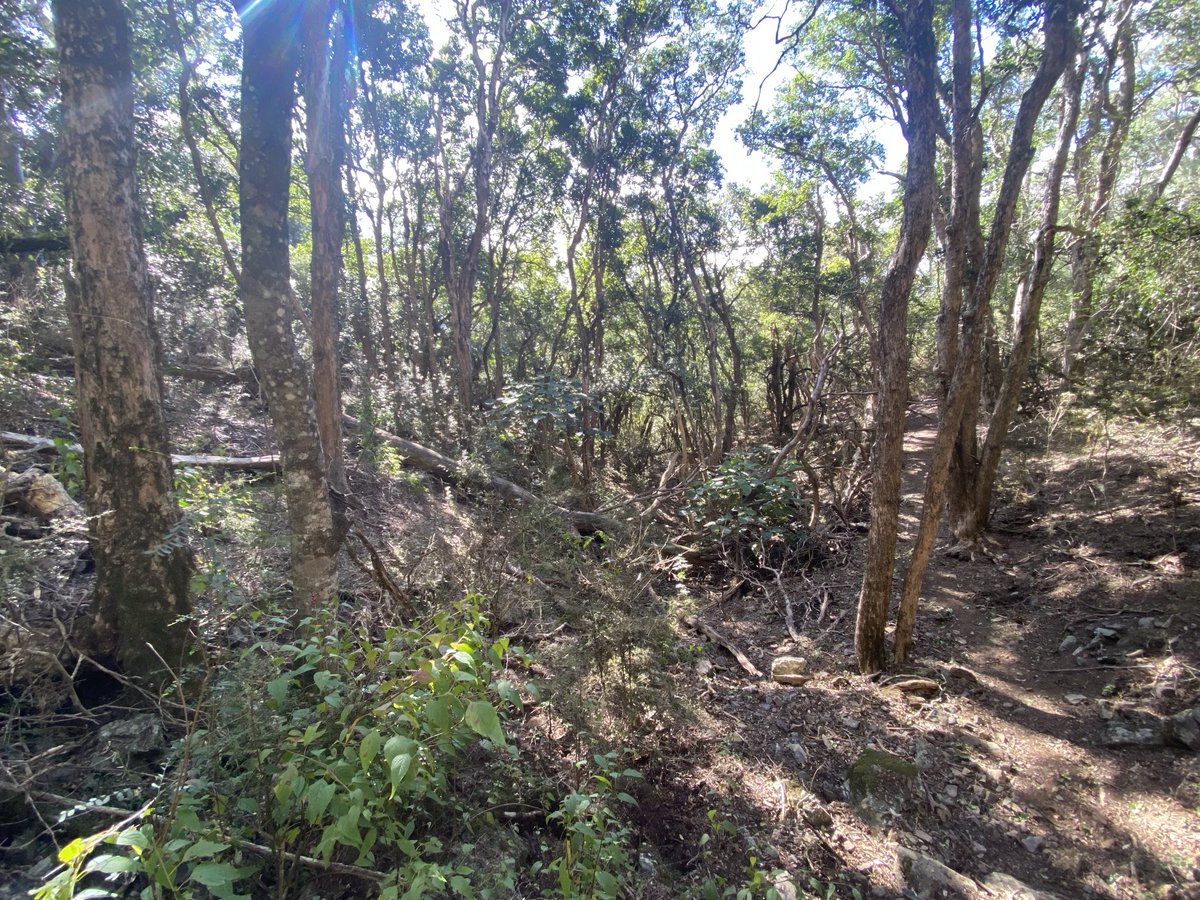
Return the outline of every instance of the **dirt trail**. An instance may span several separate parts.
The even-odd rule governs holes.
[[[912,897],[896,862],[901,846],[938,860],[979,883],[997,871],[1064,898],[1200,897],[1200,769],[1195,752],[1159,741],[1163,724],[1173,714],[1199,706],[1200,492],[1196,491],[1199,434],[1139,425],[1048,454],[1043,436],[1011,455],[992,525],[998,558],[956,559],[936,549],[919,611],[913,664],[876,682],[858,676],[853,661],[853,612],[861,569],[858,558],[795,580],[787,591],[802,633],[799,642],[788,639],[779,591],[719,603],[721,585],[713,585],[702,616],[729,634],[763,672],[780,653],[806,656],[813,680],[799,688],[754,681],[719,650],[709,651],[716,670],[690,687],[695,704],[712,712],[708,728],[680,735],[679,754],[648,774],[661,791],[654,815],[662,830],[692,841],[708,807],[751,829],[769,829],[770,841],[758,853],[814,890],[810,876],[840,896]],[[878,814],[866,815],[849,800],[849,771],[865,751],[882,751],[919,766],[915,789]],[[936,424],[936,406],[925,401],[909,410],[898,579],[913,541]],[[886,690],[887,681],[904,674],[926,675],[942,685],[936,696],[923,699]],[[1113,746],[1114,725],[1151,746]]]
[[[1113,724],[1126,723],[1131,730],[1196,702],[1196,577],[1188,574],[1199,522],[1195,508],[1165,524],[1152,520],[1170,494],[1173,475],[1169,461],[1137,455],[1148,446],[1127,445],[1062,469],[1066,459],[1055,460],[1026,502],[1002,508],[994,524],[1002,551],[996,560],[960,561],[941,552],[931,565],[922,603],[917,662],[932,667],[953,660],[975,673],[979,685],[961,695],[948,717],[999,747],[1010,796],[1011,816],[1000,818],[1004,836],[986,843],[990,860],[1003,870],[1073,895],[1127,896],[1154,885],[1164,895],[1194,896],[1195,867],[1200,863],[1200,819],[1196,814],[1195,757],[1183,748],[1112,746]],[[904,541],[913,540],[936,423],[936,407],[926,402],[910,410],[904,490]]]

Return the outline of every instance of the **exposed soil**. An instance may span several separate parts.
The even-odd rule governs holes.
[[[680,675],[682,689],[700,692],[712,719],[690,755],[692,784],[724,783],[770,837],[760,852],[806,886],[809,875],[878,896],[901,896],[906,887],[897,865],[897,845],[914,849],[978,880],[997,870],[1066,897],[1200,896],[1200,766],[1192,751],[1177,746],[1110,746],[1113,724],[1134,729],[1198,704],[1200,513],[1195,432],[1147,425],[1109,428],[1099,442],[1009,465],[1008,492],[994,523],[995,547],[971,560],[936,554],[925,587],[913,664],[904,671],[937,679],[941,688],[931,699],[885,690],[897,671],[876,683],[855,674],[851,652],[856,566],[815,574],[808,583],[791,583],[793,608],[810,613],[798,646],[789,639],[778,607],[759,596],[705,609],[704,618],[724,630],[764,672],[775,654],[807,656],[815,678],[800,688],[751,679],[724,652],[712,649],[713,676]],[[847,772],[863,751],[874,748],[916,763],[920,773],[911,792],[868,824],[848,800]],[[905,480],[904,541],[912,541],[936,419],[931,405],[918,403],[910,410]],[[803,793],[813,794],[833,818],[826,828],[805,823]],[[835,597],[822,621],[813,614],[826,591]],[[830,613],[845,613],[829,634]]]

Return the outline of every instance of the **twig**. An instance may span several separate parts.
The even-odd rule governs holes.
[[[722,647],[735,657],[738,662],[745,671],[755,677],[763,677],[761,671],[757,669],[745,654],[730,640],[710,626],[693,616],[687,616],[683,620],[688,626],[701,632],[712,641]]]
[[[793,607],[791,602],[790,593],[785,590],[783,592],[785,604],[785,614],[786,624],[789,635],[793,641],[798,643],[801,639],[801,635],[796,627],[794,619]]]

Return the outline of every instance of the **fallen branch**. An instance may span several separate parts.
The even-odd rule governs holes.
[[[717,644],[733,655],[744,670],[754,677],[760,678],[764,676],[734,643],[715,629],[693,616],[687,616],[683,620],[686,625],[701,632],[713,642]]]
[[[597,513],[571,510],[543,500],[523,487],[493,474],[466,472],[452,459],[436,451],[378,428],[372,430],[375,438],[398,450],[412,466],[442,479],[467,486],[481,487],[516,501],[549,510],[578,528],[611,532],[621,529],[621,522]],[[361,422],[348,414],[343,414],[343,425],[357,433],[363,429]]]
[[[172,454],[173,465],[180,466],[228,468],[256,471],[275,471],[279,465],[279,457],[274,454],[256,456],[238,457],[198,454]],[[60,444],[51,439],[36,436],[4,431],[0,431],[0,443],[38,452],[56,452],[60,449],[76,453],[83,453],[82,447],[76,443]]]

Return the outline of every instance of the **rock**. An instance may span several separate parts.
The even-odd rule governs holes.
[[[1086,702],[1087,698],[1085,695],[1077,694],[1067,694],[1064,698],[1065,702],[1071,705],[1076,706]]]
[[[1096,638],[1107,640],[1115,640],[1118,636],[1118,631],[1111,627],[1098,626],[1092,630]]]
[[[990,896],[996,900],[1061,900],[1060,895],[1032,888],[1010,875],[999,872],[992,872],[983,881],[985,888],[990,892]]]
[[[1140,747],[1147,748],[1161,746],[1164,740],[1163,730],[1149,727],[1129,728],[1113,723],[1106,731],[1104,737],[1104,745],[1112,747]]]
[[[771,676],[777,683],[793,685],[802,685],[808,682],[811,677],[809,673],[807,660],[801,657],[787,656],[781,656],[773,660],[771,667]]]
[[[705,658],[701,658],[696,661],[695,669],[698,675],[702,676],[706,676],[712,673],[714,669],[713,663],[709,660]]]
[[[857,730],[861,723],[858,719],[851,717],[844,717],[841,721],[845,727],[851,730]]]
[[[864,819],[877,824],[882,823],[883,813],[901,807],[909,799],[912,785],[918,774],[918,767],[913,763],[881,750],[868,749],[862,753],[848,771],[847,782],[850,799]]]
[[[101,727],[97,736],[106,753],[118,753],[123,756],[134,755],[148,755],[162,751],[166,746],[161,720],[156,714],[143,714],[113,721]]]
[[[790,743],[788,748],[792,754],[795,761],[798,766],[805,766],[808,760],[808,755],[803,745],[796,743]]]
[[[1045,840],[1041,836],[1035,835],[1030,835],[1023,838],[1021,842],[1025,849],[1032,853],[1038,853],[1044,848]]]
[[[1151,616],[1152,617],[1145,617],[1138,619],[1138,627],[1142,629],[1151,629],[1156,627],[1156,622],[1155,618]]]
[[[897,847],[897,854],[900,868],[907,884],[921,900],[945,897],[954,897],[970,900],[978,895],[978,891],[973,881],[932,858],[915,852],[903,847]]]
[[[1173,742],[1181,745],[1195,752],[1200,752],[1200,707],[1185,710],[1169,718],[1166,722],[1164,728],[1165,736]]]
[[[781,900],[796,900],[799,896],[792,877],[785,870],[777,874],[779,875],[772,885]]]
[[[1074,634],[1069,634],[1063,639],[1058,648],[1058,653],[1063,654],[1070,652],[1078,645],[1078,639]]]
[[[948,678],[954,679],[973,684],[978,682],[978,679],[974,672],[962,666],[955,665],[947,668],[945,673]]]

